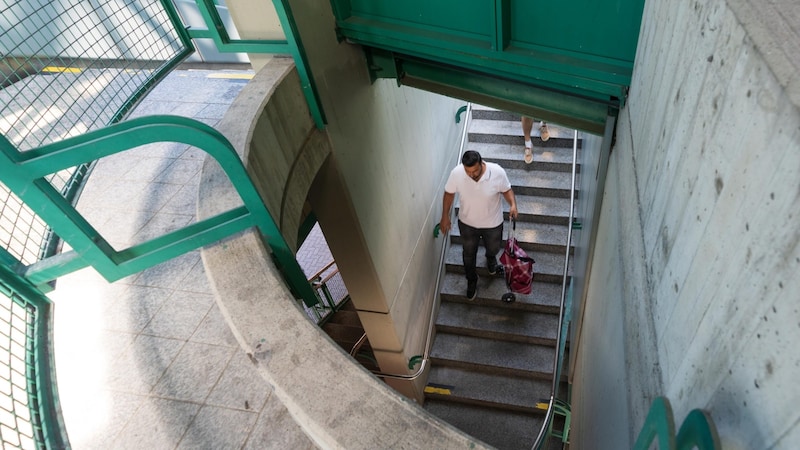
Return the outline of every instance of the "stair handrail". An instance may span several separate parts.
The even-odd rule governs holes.
[[[409,363],[409,370],[419,361],[420,366],[417,371],[410,375],[379,372],[371,372],[378,377],[411,381],[417,379],[424,371],[428,367],[433,340],[433,332],[435,325],[436,315],[440,302],[440,295],[436,294],[434,298],[430,312],[425,344],[423,353],[421,357],[417,356],[413,357]],[[464,151],[471,115],[472,103],[468,103],[465,110],[463,106],[456,115],[456,123],[460,123],[460,113],[466,111],[466,119],[464,123],[458,154],[459,161]],[[450,241],[449,233],[444,235],[441,247],[441,251],[436,280],[434,292],[439,293],[440,289],[446,254],[446,248]],[[366,338],[366,334],[355,344],[360,348]],[[357,351],[355,345],[350,355]]]
[[[308,278],[308,282],[313,284],[318,278],[320,283],[324,283],[328,281],[339,272],[338,268],[333,271],[327,276],[323,279],[321,278],[323,273],[329,270],[336,262],[335,260],[331,260],[331,261],[313,275]]]
[[[532,450],[540,449],[548,432],[549,424],[553,420],[555,397],[560,379],[560,369],[563,356],[560,350],[564,336],[562,332],[563,328],[562,323],[565,316],[565,304],[567,296],[567,278],[569,265],[571,241],[572,241],[572,225],[574,218],[574,209],[576,182],[577,150],[577,130],[574,130],[573,143],[573,148],[569,217],[564,267],[563,272],[562,287],[558,326],[556,341],[556,348],[553,365],[553,379],[551,387],[551,391],[545,418],[536,440],[532,446]]]

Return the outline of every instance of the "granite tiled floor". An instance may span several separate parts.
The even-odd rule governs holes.
[[[69,438],[74,449],[310,449],[316,446],[304,436],[263,379],[254,371],[229,330],[217,306],[198,251],[194,251],[114,283],[108,283],[92,269],[85,269],[58,279],[56,290],[49,295],[55,301],[55,346],[58,387]],[[198,178],[203,158],[202,151],[182,145],[167,143],[141,148],[101,160],[96,166],[77,205],[80,212],[118,249],[165,233],[194,221]],[[176,70],[140,103],[133,115],[170,114],[192,117],[214,126],[253,72],[230,71]],[[331,260],[324,238],[316,227],[297,257],[308,274],[312,274]]]

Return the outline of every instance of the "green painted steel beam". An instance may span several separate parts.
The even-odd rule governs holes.
[[[401,2],[390,0],[332,0],[338,35],[349,42],[360,44],[379,64],[369,66],[372,77],[391,77],[391,65],[380,62],[380,52],[396,55],[407,66],[406,60],[420,61],[443,72],[441,76],[429,76],[414,86],[446,94],[463,90],[458,84],[467,77],[515,81],[521,89],[533,88],[551,91],[572,105],[564,110],[568,114],[586,98],[623,107],[631,80],[644,0],[621,0],[612,4],[590,0],[577,0],[569,2],[513,2],[509,0],[443,0],[435,2],[416,0]],[[493,89],[480,90],[489,83],[483,82],[473,87],[479,90],[469,98],[498,98]],[[540,96],[525,99],[527,110],[553,109],[536,103]],[[520,96],[515,94],[499,96],[506,99]],[[450,82],[445,76],[460,78]],[[457,75],[458,70],[470,75]]]
[[[188,28],[187,30],[191,39],[209,39],[214,40],[217,50],[223,53],[259,53],[282,54],[291,54],[291,50],[287,41],[283,40],[249,40],[222,38],[215,31],[206,29],[196,29]]]
[[[481,40],[468,36],[424,30],[372,21],[358,16],[339,23],[339,31],[351,41],[362,45],[404,54],[414,57],[446,64],[470,70],[481,71],[491,75],[540,85],[587,96],[620,96],[630,83],[633,66],[632,62],[613,60],[559,49],[527,48],[520,46],[506,47],[502,53],[493,49],[494,41]]]
[[[325,116],[313,78],[301,39],[288,0],[273,0],[273,4],[275,8],[280,22],[290,46],[291,50],[291,54],[295,62],[301,83],[301,87],[306,98],[312,116],[318,129],[323,129],[326,122]]]
[[[247,228],[257,225],[254,218],[245,207],[240,207],[202,221],[191,224],[181,229],[117,252],[110,253],[113,266],[106,269],[103,274],[107,281],[113,282],[203,246],[213,243]],[[81,255],[87,252],[83,250],[65,252],[29,265],[20,273],[33,284],[42,288],[44,284],[65,275],[93,264]]]
[[[401,72],[399,80],[402,84],[504,110],[512,111],[596,134],[602,134],[609,111],[615,111],[619,106],[612,101],[602,102],[598,100],[575,96],[524,84],[519,82],[491,77],[484,74],[466,71],[423,61],[401,59]]]

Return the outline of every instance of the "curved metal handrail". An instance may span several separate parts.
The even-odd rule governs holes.
[[[446,248],[449,243],[449,234],[443,239],[439,264],[439,269],[436,279],[436,287],[435,291],[437,294],[434,299],[430,313],[425,345],[418,370],[410,375],[379,372],[373,372],[373,375],[382,378],[396,379],[409,381],[414,380],[422,374],[428,366],[433,339],[433,331],[435,324],[436,315],[435,313],[440,303],[440,297],[439,295],[442,275],[444,271],[444,260],[446,256]],[[466,111],[466,119],[462,133],[458,155],[460,160],[466,141],[471,115],[472,104],[468,103]],[[366,338],[366,334],[355,344],[360,348]],[[354,350],[357,354],[357,349],[355,345],[351,355]]]
[[[548,406],[544,422],[535,442],[532,447],[533,450],[540,448],[545,438],[550,422],[553,420],[555,396],[560,378],[560,370],[561,360],[563,356],[560,351],[563,337],[562,333],[565,310],[565,304],[567,293],[567,279],[569,264],[572,235],[572,225],[574,217],[574,209],[576,182],[577,146],[577,130],[575,130],[573,140],[572,177],[571,184],[568,229],[562,284],[561,301],[559,311],[559,317],[556,341],[556,350],[553,365],[553,378]]]

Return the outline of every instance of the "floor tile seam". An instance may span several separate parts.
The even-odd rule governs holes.
[[[166,374],[186,347],[187,344],[194,344],[209,347],[216,347],[227,351],[227,355],[224,365],[216,379],[209,389],[202,401],[202,404],[206,404],[209,397],[221,380],[225,372],[230,366],[236,353],[236,348],[222,345],[194,342],[187,339],[184,341],[184,345],[178,352],[173,360],[165,370],[164,375]],[[159,384],[164,377],[163,375],[154,386],[154,388]]]
[[[174,448],[180,448],[180,444],[186,437],[200,414],[206,406],[214,406],[208,404],[207,401],[209,397],[216,387],[225,372],[229,366],[235,352],[231,351],[224,368],[222,369],[213,386],[211,387],[201,403],[195,402],[183,401],[186,403],[191,403],[199,405],[197,410],[191,419],[187,424],[183,434],[176,444]],[[176,401],[182,401],[181,399]],[[224,409],[230,409],[229,407]]]
[[[257,415],[256,419],[253,425],[250,429],[247,436],[242,445],[242,449],[248,448],[248,444],[252,439],[255,441],[255,437],[254,433],[258,426],[263,414],[270,412],[270,409],[266,407],[274,394],[274,390],[270,388],[269,392],[260,410]],[[254,445],[259,443],[254,441]]]
[[[136,333],[136,337],[135,339],[142,335],[150,336],[144,333],[148,326],[152,323],[154,318],[161,312],[169,298],[175,293],[175,290],[167,288],[169,292],[163,299],[147,321],[142,326]],[[159,337],[166,338],[161,336],[153,336],[151,337]],[[131,286],[140,286],[138,285],[132,284]],[[119,305],[121,307],[128,305]]]
[[[196,222],[195,220],[190,220],[188,224],[169,232],[164,233],[142,240],[142,236],[141,233],[150,225],[156,226],[156,220],[158,217],[162,218],[170,216],[177,217],[181,217],[195,219],[196,215],[192,214],[181,214],[162,211],[165,207],[163,206],[157,210],[141,211],[139,212],[156,212],[130,237],[138,244],[146,242],[163,236],[171,232],[176,231]],[[139,237],[139,240],[133,239]]]
[[[206,272],[204,263],[201,256],[192,268],[188,270],[181,280],[176,285],[173,289],[173,294],[179,292],[208,295],[212,298],[209,309],[204,316],[203,319],[205,319],[214,307],[217,306],[216,299],[216,295],[213,290],[211,280]],[[188,283],[184,283],[190,275],[199,265],[202,269],[204,278],[208,284],[209,291],[196,291],[184,288]],[[196,328],[193,333],[197,331]],[[199,249],[193,250],[198,251]]]
[[[115,442],[126,434],[125,432],[144,406],[148,400],[165,400],[188,404],[193,404],[198,406],[197,410],[193,416],[191,421],[187,424],[187,431],[205,404],[199,402],[182,399],[165,397],[154,394],[153,391],[160,381],[160,379],[153,384],[153,385],[146,394],[139,391],[131,391],[106,387],[101,390],[112,393],[120,393],[137,397],[140,401],[137,407],[124,419],[123,424],[113,438],[111,442]],[[167,368],[164,372],[166,373]]]
[[[146,395],[141,394],[137,393],[131,393],[122,391],[118,391],[130,395],[135,395],[138,397],[142,397],[134,410],[123,419],[123,424],[112,437],[111,442],[112,444],[116,444],[124,435],[125,430],[130,426],[135,417],[137,416],[144,406],[146,402]],[[112,445],[111,448],[116,448],[116,445]],[[110,392],[114,392],[115,391],[107,390]]]
[[[161,212],[168,203],[180,192],[181,188],[174,189],[174,191],[169,195],[163,195],[164,192],[167,192],[165,188],[172,186],[178,186],[183,187],[185,183],[167,183],[148,181],[140,192],[140,195],[132,197],[131,201],[135,201],[137,206],[142,204],[144,200],[145,207],[134,210],[143,211],[150,211]],[[157,208],[146,208],[147,202],[155,200],[157,204],[161,205]]]
[[[164,309],[172,296],[179,292],[184,292],[177,290],[173,290],[164,300],[146,323],[138,333],[138,334],[146,336],[180,340],[184,340],[187,342],[192,342],[191,337],[195,335],[205,319],[207,319],[212,309],[216,305],[213,301],[209,303],[208,309],[199,318],[196,325],[190,330],[187,338],[178,338],[171,336],[165,336],[157,334],[153,332],[148,332],[148,328],[155,319]]]
[[[201,405],[190,421],[187,423],[186,428],[183,434],[174,447],[176,450],[182,448],[181,444],[188,434],[194,425],[198,417],[199,417],[206,405]],[[252,431],[257,423],[257,421],[253,423],[253,424],[248,431],[248,437]],[[239,447],[244,449],[244,446]]]
[[[195,405],[202,409],[204,407],[210,407],[233,411],[259,414],[266,409],[262,406],[260,410],[252,409],[238,408],[216,403],[210,403],[205,400],[200,401],[181,398],[162,394],[148,393],[144,393],[120,389],[106,388],[101,391],[111,393],[118,393],[138,397],[141,401],[152,400],[165,400],[167,401]],[[135,416],[135,413],[130,415]]]

